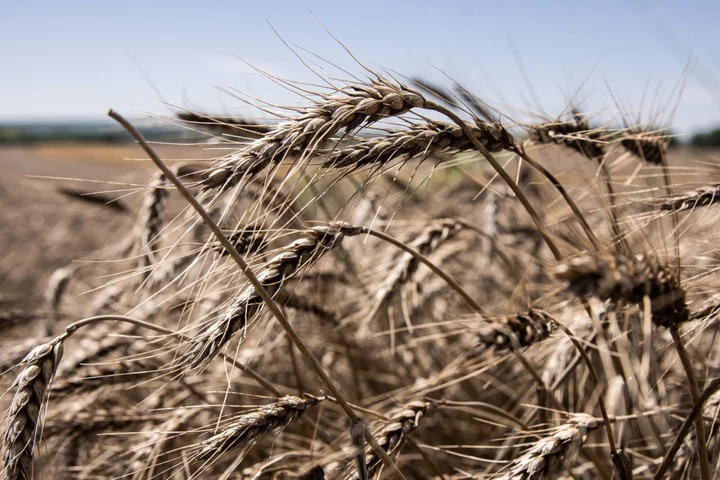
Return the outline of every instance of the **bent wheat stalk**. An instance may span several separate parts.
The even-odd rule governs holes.
[[[324,371],[320,364],[291,326],[281,309],[273,299],[239,253],[206,211],[182,183],[157,155],[135,128],[131,125],[121,116],[110,109],[109,116],[119,122],[137,141],[158,167],[171,181],[182,195],[199,215],[218,240],[226,249],[259,294],[295,345],[308,362],[325,386],[330,390],[353,425],[364,425],[363,420],[357,415],[336,386]],[[404,480],[404,477],[393,461],[379,445],[371,433],[363,428],[363,435],[373,450],[396,477]]]

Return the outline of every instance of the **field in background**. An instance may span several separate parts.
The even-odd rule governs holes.
[[[93,142],[88,144],[65,143],[24,146],[0,146],[0,233],[0,243],[3,254],[0,258],[0,307],[12,308],[29,303],[38,304],[42,299],[43,287],[52,271],[103,247],[107,240],[106,233],[115,229],[131,228],[133,221],[130,215],[62,194],[60,190],[65,188],[81,192],[101,192],[110,197],[121,197],[121,202],[133,210],[137,209],[143,189],[155,170],[140,148],[131,143],[107,144]],[[156,150],[168,160],[200,160],[214,157],[222,153],[212,146],[177,146],[159,145]]]
[[[93,233],[97,230],[131,228],[132,222],[130,216],[118,213],[108,216],[109,209],[65,196],[57,191],[64,187],[90,192],[101,192],[111,196],[119,196],[134,212],[138,209],[143,187],[155,172],[155,168],[138,146],[130,143],[92,143],[47,143],[23,146],[0,146],[0,167],[3,173],[0,183],[0,243],[5,254],[0,261],[0,301],[13,302],[37,301],[43,290],[42,285],[54,270],[103,246],[103,238]],[[693,168],[716,164],[720,165],[720,150],[681,147],[672,150],[668,160],[671,165],[688,167],[681,177],[675,180],[676,184],[702,182],[704,174],[693,176]],[[231,152],[232,147],[209,145],[155,145],[156,150],[167,163],[177,161],[204,161]],[[441,170],[433,176],[436,181],[443,175]],[[116,185],[110,182],[129,183],[135,186]],[[68,230],[73,232],[72,238],[64,235]]]

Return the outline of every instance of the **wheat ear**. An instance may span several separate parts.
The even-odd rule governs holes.
[[[544,340],[549,337],[556,327],[557,323],[555,319],[542,310],[531,308],[528,312],[502,316],[491,316],[483,318],[487,321],[479,330],[477,334],[480,345],[484,348],[492,348],[496,350],[506,350],[515,348],[515,346],[526,347]]]
[[[653,322],[660,326],[669,327],[689,320],[689,313],[685,300],[685,292],[680,285],[679,281],[670,268],[659,263],[654,257],[638,255],[632,258],[627,258],[605,254],[600,254],[593,256],[582,256],[571,259],[557,267],[555,271],[556,277],[567,282],[569,290],[581,296],[594,296],[602,300],[623,301],[640,304],[645,296],[650,297]]]
[[[169,193],[167,189],[167,179],[163,173],[160,172],[155,174],[153,179],[150,184],[147,194],[144,198],[143,203],[138,218],[138,238],[141,254],[138,268],[143,269],[143,277],[147,277],[149,273],[148,267],[156,263],[155,253],[159,244],[159,238],[163,225],[163,214]]]
[[[416,107],[434,106],[434,102],[430,102],[418,93],[406,87],[379,78],[371,85],[352,85],[339,90],[337,95],[324,95],[312,106],[301,110],[298,117],[274,126],[266,135],[252,142],[238,152],[229,156],[210,169],[204,183],[207,189],[221,188],[226,189],[237,183],[244,175],[252,176],[265,169],[284,160],[287,154],[296,151],[314,150],[326,140],[342,129],[351,131],[364,123],[372,123],[386,117],[400,115]]]
[[[411,432],[418,428],[420,421],[434,405],[432,402],[414,401],[405,405],[388,419],[377,422],[373,430],[377,437],[380,445],[388,454],[393,459],[397,458],[406,442]],[[381,460],[369,449],[366,453],[366,470],[368,479],[373,478],[381,466]],[[359,480],[360,478],[357,471],[352,471],[344,480]]]
[[[261,124],[245,118],[237,117],[207,115],[188,111],[177,114],[177,118],[184,122],[199,126],[211,131],[221,133],[242,137],[250,137],[254,138],[266,134],[270,131],[271,127],[267,125]]]
[[[331,226],[319,226],[307,231],[307,236],[293,242],[268,261],[265,267],[256,276],[268,293],[274,295],[283,288],[288,279],[297,274],[299,270],[308,266],[342,241],[344,234],[342,229]],[[233,300],[221,318],[201,334],[193,339],[187,351],[180,360],[180,364],[187,364],[191,369],[207,364],[236,333],[244,329],[249,321],[260,311],[263,305],[263,301],[255,286],[249,285]]]
[[[181,194],[202,219],[215,236],[223,245],[241,270],[252,284],[295,345],[305,358],[321,381],[331,392],[351,422],[351,428],[359,428],[362,433],[363,437],[395,477],[404,480],[404,477],[393,461],[379,445],[371,433],[364,429],[364,420],[358,416],[328,375],[289,322],[283,312],[252,271],[245,260],[237,251],[203,207],[169,168],[164,163],[135,128],[116,112],[109,110],[108,115],[119,123],[138,141],[140,145],[156,165],[172,182]]]
[[[21,363],[26,366],[16,379],[13,385],[16,389],[11,405],[7,412],[5,420],[5,431],[2,438],[2,446],[5,472],[7,480],[28,480],[32,478],[33,470],[33,456],[36,443],[39,441],[40,429],[47,393],[62,355],[63,342],[68,335],[64,334],[48,343],[40,345],[30,352]]]
[[[426,158],[443,152],[468,150],[474,148],[471,142],[464,134],[461,128],[456,125],[443,122],[429,121],[424,124],[414,124],[405,130],[393,131],[385,135],[357,142],[345,147],[333,149],[325,155],[323,166],[327,168],[341,168],[358,169],[365,166],[381,166],[395,159],[422,156]],[[467,126],[480,143],[492,152],[499,152],[507,147],[506,138],[494,126],[487,124],[472,124],[468,123]]]
[[[605,152],[604,146],[604,142],[601,141],[602,131],[595,129],[591,129],[584,118],[576,117],[573,122],[553,122],[529,127],[530,139],[538,143],[545,144],[553,143],[564,146],[576,151],[589,159],[596,159],[604,156]]]
[[[533,446],[521,456],[513,461],[507,467],[507,471],[498,479],[505,480],[539,480],[547,478],[548,474],[558,469],[562,464],[570,461],[580,449],[585,441],[588,433],[598,427],[602,422],[588,415],[582,414],[574,414],[566,423],[555,428],[551,435],[538,439]]]
[[[666,196],[659,199],[659,203],[656,208],[663,211],[670,211],[677,212],[694,209],[694,208],[714,205],[720,201],[720,185],[709,185],[675,195]]]
[[[305,410],[323,401],[325,397],[312,397],[302,398],[291,396],[287,396],[274,403],[260,407],[253,411],[244,413],[232,418],[222,427],[220,432],[205,440],[198,446],[199,450],[197,454],[197,459],[217,458],[229,450],[236,447],[246,445],[253,440],[261,437],[272,431],[281,430],[301,416]]]

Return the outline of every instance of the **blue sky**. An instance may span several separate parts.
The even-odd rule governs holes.
[[[265,80],[237,57],[281,77],[308,82],[318,81],[273,32],[270,23],[284,39],[358,74],[363,72],[313,17],[310,10],[361,60],[373,68],[387,67],[409,76],[419,75],[442,83],[443,72],[496,105],[556,115],[590,74],[579,95],[588,111],[615,112],[606,82],[627,109],[664,107],[689,58],[697,59],[674,120],[679,131],[686,132],[720,123],[720,35],[716,34],[720,15],[720,2],[609,1],[525,2],[418,1],[414,2],[174,1],[73,2],[69,1],[2,2],[0,21],[0,92],[0,120],[102,118],[109,106],[127,113],[147,111],[164,115],[170,112],[156,97],[178,105],[207,112],[257,116],[259,112],[215,87],[234,88],[276,104],[298,104],[301,99]],[[518,55],[537,95],[531,93],[517,59]],[[299,51],[308,60],[318,61],[312,55]]]

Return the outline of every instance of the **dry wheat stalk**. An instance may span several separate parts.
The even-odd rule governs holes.
[[[58,370],[58,378],[70,378],[78,376],[77,371],[87,364],[95,363],[115,352],[120,351],[122,355],[126,355],[135,342],[134,338],[127,338],[135,332],[135,327],[131,325],[114,326],[108,323],[99,323],[89,333],[80,338],[77,348],[70,349],[64,361]]]
[[[685,292],[678,279],[669,267],[660,264],[654,257],[639,255],[628,259],[607,254],[599,254],[594,256],[582,256],[574,258],[558,266],[555,271],[556,277],[567,282],[569,291],[581,296],[594,296],[602,300],[610,300],[614,302],[624,301],[634,303],[641,303],[645,295],[651,299],[653,323],[666,327],[688,321],[689,315],[685,300]]]
[[[379,421],[371,426],[380,446],[394,459],[398,457],[411,432],[418,428],[420,421],[434,405],[432,402],[414,401],[405,405],[386,420]],[[371,450],[367,449],[365,454],[368,480],[373,478],[383,464]],[[359,480],[358,471],[350,467],[350,472],[345,476],[345,480]]]
[[[259,438],[274,430],[279,430],[284,428],[303,414],[305,410],[317,404],[325,399],[324,397],[312,397],[302,398],[291,396],[287,396],[274,403],[260,407],[254,411],[243,413],[232,418],[221,427],[221,431],[201,443],[198,447],[197,459],[218,458],[229,450],[236,447],[246,445],[252,440]]]
[[[140,434],[140,448],[135,449],[132,455],[123,467],[128,470],[120,470],[118,474],[125,475],[132,471],[132,479],[154,478],[154,472],[159,460],[167,451],[166,445],[172,437],[177,436],[179,431],[188,431],[188,422],[197,416],[203,410],[199,408],[178,408],[171,411],[169,418],[159,425],[155,422],[149,422]]]
[[[503,475],[497,478],[503,480],[541,480],[560,469],[561,465],[570,461],[580,449],[585,441],[587,433],[600,426],[601,422],[591,416],[583,414],[573,414],[567,423],[553,429],[552,434],[541,438],[521,456],[510,463]]]
[[[421,156],[425,158],[444,152],[470,150],[475,148],[459,126],[443,122],[428,121],[424,124],[414,124],[405,130],[393,131],[381,136],[362,141],[343,147],[337,147],[326,154],[323,164],[324,168],[347,168],[356,169],[366,166],[381,166],[395,159]],[[513,146],[511,136],[503,129],[499,129],[491,124],[479,123],[466,125],[482,145],[490,152],[498,152]]]
[[[207,188],[229,188],[239,181],[244,175],[252,176],[269,166],[283,161],[287,155],[295,150],[303,151],[316,149],[326,140],[344,128],[349,132],[365,123],[372,123],[386,117],[400,115],[416,107],[425,107],[435,105],[417,92],[401,85],[397,85],[379,78],[371,85],[353,85],[340,89],[337,95],[324,95],[312,106],[300,110],[300,116],[276,125],[265,135],[234,154],[223,159],[216,165],[210,169],[204,183]]]
[[[251,137],[255,138],[267,134],[271,128],[270,126],[261,124],[245,118],[224,116],[206,115],[193,112],[182,112],[177,114],[178,118],[185,122],[198,125],[211,131],[221,133],[243,137]]]
[[[153,420],[165,419],[168,415],[164,413],[133,413],[124,408],[117,407],[108,409],[102,408],[96,408],[91,411],[70,411],[51,417],[44,423],[42,431],[44,437],[49,438],[59,435],[76,434],[101,431],[113,428],[124,428]]]
[[[156,262],[155,253],[159,244],[159,239],[160,233],[163,227],[163,214],[169,193],[167,189],[167,180],[163,172],[155,174],[149,186],[149,190],[144,198],[143,203],[138,218],[138,233],[140,249],[142,254],[139,267],[140,269],[148,267]],[[146,277],[150,272],[145,272]]]
[[[517,347],[526,347],[546,339],[554,331],[557,321],[544,311],[536,309],[531,309],[526,313],[521,313],[503,316],[486,317],[487,323],[481,327],[477,333],[482,348],[493,348],[497,350],[505,350]]]
[[[252,255],[264,251],[268,244],[266,233],[259,229],[250,226],[241,228],[228,237],[228,238],[238,252],[243,255]],[[212,247],[222,255],[227,255],[227,252],[221,244],[215,243]]]
[[[25,367],[16,379],[13,385],[16,389],[11,405],[6,414],[5,421],[5,429],[2,439],[2,446],[5,475],[8,480],[31,480],[33,473],[33,456],[36,443],[39,439],[40,429],[47,393],[62,355],[63,340],[67,337],[63,335],[49,342],[38,346],[27,355],[22,363]]]
[[[276,255],[271,258],[257,276],[260,281],[270,294],[276,294],[292,276],[315,261],[342,241],[344,234],[344,229],[334,226],[319,226],[306,231],[307,236],[293,242]],[[262,308],[263,302],[258,292],[251,286],[247,286],[231,303],[220,319],[192,340],[190,347],[180,360],[193,368],[204,365],[217,355],[219,351],[236,333],[244,329],[247,324]]]
[[[677,212],[687,210],[691,210],[698,207],[710,206],[720,202],[720,185],[705,186],[679,194],[660,198],[657,208],[664,211],[673,211]]]
[[[451,238],[463,228],[463,224],[454,219],[441,219],[432,222],[417,235],[409,245],[423,255],[427,255],[436,250],[440,244]],[[400,259],[376,294],[377,305],[381,305],[389,300],[401,287],[409,282],[420,266],[420,261],[414,256],[404,251]]]
[[[107,363],[85,365],[82,370],[82,376],[77,376],[80,372],[73,372],[76,376],[72,378],[59,378],[53,382],[52,390],[53,394],[64,395],[80,394],[90,389],[123,383],[134,383],[144,380],[149,376],[156,375],[163,364],[156,358],[139,358],[131,360],[117,360]]]
[[[695,430],[691,430],[684,440],[682,445],[675,455],[671,469],[672,472],[677,475],[689,472],[697,458],[697,438]],[[719,429],[717,423],[717,419],[720,408],[720,392],[716,392],[707,399],[702,408],[701,413],[705,421],[708,443],[717,435]]]

